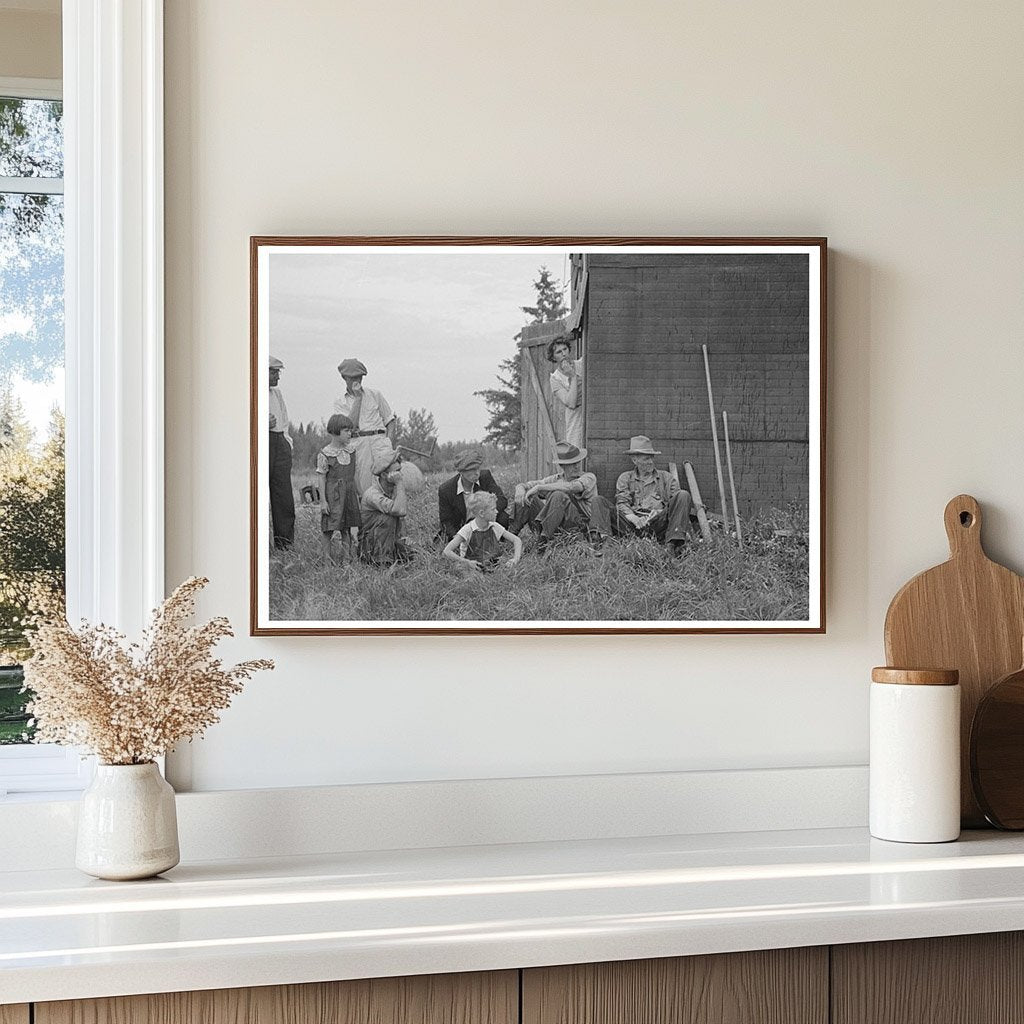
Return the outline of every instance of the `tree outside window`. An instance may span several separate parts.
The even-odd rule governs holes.
[[[34,610],[63,604],[65,578],[63,366],[64,361],[63,282],[64,235],[62,105],[59,101],[0,96],[0,744],[21,743],[31,739],[19,664],[31,651],[31,632],[27,622]]]

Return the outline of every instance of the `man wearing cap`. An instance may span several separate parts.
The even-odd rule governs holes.
[[[372,468],[376,454],[382,456],[391,451],[395,433],[396,417],[389,404],[380,391],[363,386],[363,378],[368,372],[364,363],[357,359],[347,358],[339,364],[338,371],[344,380],[346,387],[345,392],[334,402],[334,411],[348,417],[356,425],[352,437],[355,444],[356,466],[356,486],[358,493],[362,494],[372,485],[374,475]]]
[[[292,458],[292,440],[289,433],[289,419],[284,399],[279,387],[280,374],[285,365],[281,360],[271,356],[269,362],[269,481],[273,538],[275,549],[286,550],[293,546],[295,514],[291,476]]]
[[[456,475],[442,484],[438,492],[439,530],[435,539],[448,543],[468,520],[464,495],[478,491],[487,491],[495,495],[498,511],[497,522],[507,530],[510,526],[507,497],[489,470],[482,468],[483,456],[479,450],[469,449],[459,452],[454,461]]]
[[[676,478],[668,471],[655,469],[654,457],[663,454],[654,449],[650,437],[638,435],[631,438],[630,449],[625,453],[631,458],[634,468],[621,474],[617,479],[613,524],[616,533],[621,536],[652,537],[662,543],[667,542],[673,555],[680,554],[683,546],[691,534],[690,519],[691,497],[689,492],[681,489]]]
[[[408,502],[402,472],[402,456],[388,444],[386,451],[382,446],[375,455],[372,467],[373,481],[363,494],[360,502],[361,526],[359,533],[359,560],[378,566],[387,566],[412,560],[413,553],[402,535],[403,522],[408,512]]]
[[[598,496],[596,474],[581,471],[588,450],[567,442],[557,442],[553,459],[557,472],[542,479],[517,485],[515,496],[515,515],[511,531],[517,533],[527,523],[539,534],[538,549],[542,554],[559,530],[579,533],[589,541],[595,553],[599,553],[604,538],[610,532],[607,500]]]

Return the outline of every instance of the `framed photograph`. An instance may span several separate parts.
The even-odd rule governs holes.
[[[826,240],[822,238],[256,237],[251,238],[251,630],[253,634],[712,633],[821,633],[825,631]]]

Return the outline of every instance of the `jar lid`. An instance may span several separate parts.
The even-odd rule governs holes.
[[[874,667],[871,676],[873,682],[887,684],[918,685],[933,685],[942,686],[957,685],[959,680],[959,672],[955,669],[922,668],[918,669],[905,669],[889,667]]]

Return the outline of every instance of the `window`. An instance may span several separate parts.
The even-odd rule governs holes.
[[[66,784],[74,785],[79,773],[68,754],[52,746],[26,747],[32,733],[19,663],[31,650],[24,617],[42,601],[63,604],[65,583],[64,437],[64,266],[63,107],[57,83],[11,83],[0,80],[0,772],[3,786],[25,788],[25,773],[38,777],[40,767],[59,768]]]
[[[65,0],[63,11],[63,159],[67,169],[63,198],[46,204],[64,207],[64,343],[66,414],[66,548],[65,583],[68,618],[110,623],[131,635],[139,635],[147,613],[165,595],[163,571],[163,119],[162,0],[111,0],[102,4]],[[92,767],[74,751],[34,744],[0,745],[0,793],[43,792],[52,794],[82,788]],[[61,82],[39,90],[39,82],[0,80],[0,97],[61,101]],[[4,175],[4,185],[13,177],[33,179],[10,195],[61,195],[52,162],[47,173]]]

